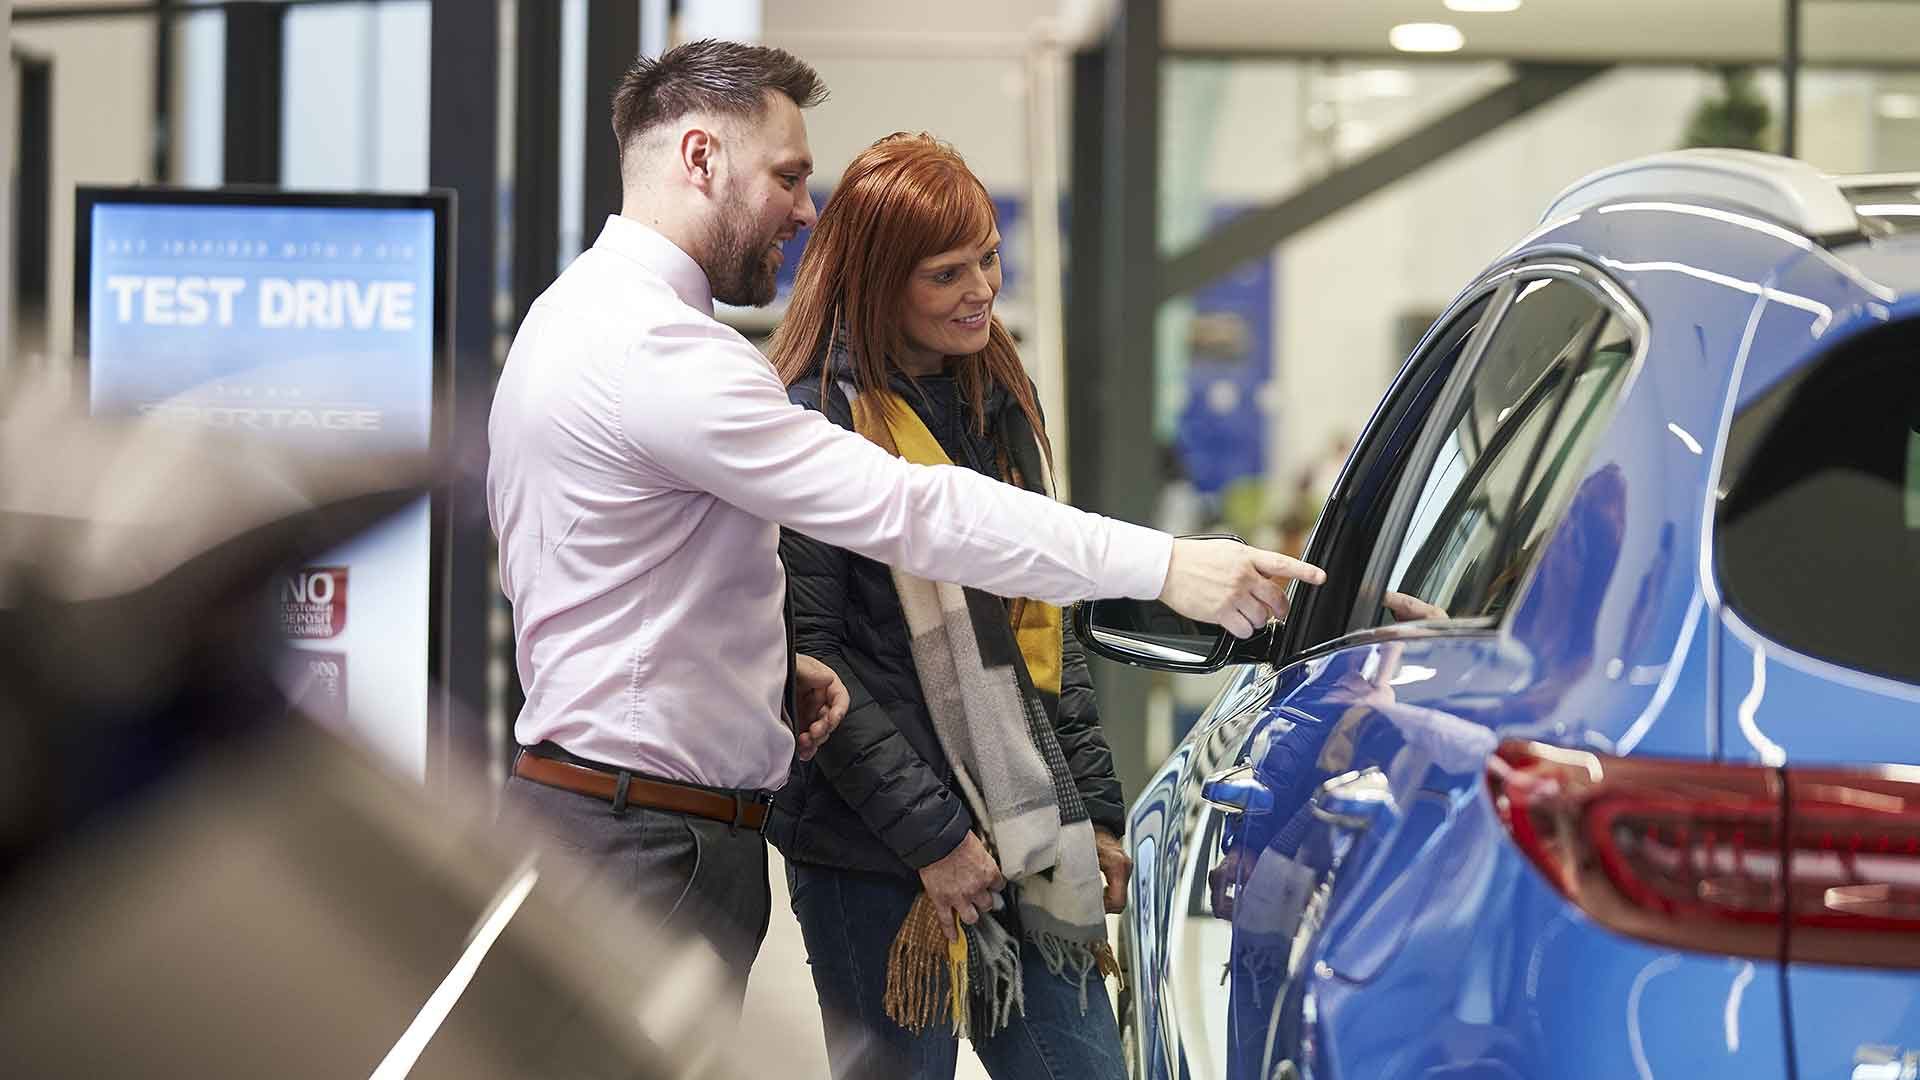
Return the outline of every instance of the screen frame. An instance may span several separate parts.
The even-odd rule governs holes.
[[[93,212],[97,207],[117,205],[286,209],[423,210],[431,212],[433,223],[432,273],[436,296],[432,309],[432,377],[429,451],[436,480],[428,492],[430,531],[428,598],[426,737],[423,775],[430,786],[439,787],[449,775],[449,759],[453,744],[450,639],[447,617],[452,528],[447,466],[455,402],[454,369],[454,241],[457,225],[457,193],[436,187],[416,194],[290,191],[275,188],[234,186],[212,189],[165,186],[78,185],[75,190],[74,299],[72,370],[77,389],[91,402],[90,336]]]

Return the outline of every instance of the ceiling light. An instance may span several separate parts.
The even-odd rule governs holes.
[[[1462,13],[1506,13],[1515,11],[1522,6],[1522,0],[1445,0],[1445,7],[1449,10]]]
[[[1907,120],[1920,119],[1920,95],[1909,93],[1896,93],[1891,92],[1881,94],[1877,101],[1877,112],[1880,117],[1892,120]]]
[[[1394,26],[1389,33],[1390,44],[1397,50],[1408,52],[1431,53],[1453,52],[1463,48],[1465,38],[1457,27],[1442,23],[1407,23]]]

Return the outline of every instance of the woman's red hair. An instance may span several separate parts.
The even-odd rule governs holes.
[[[927,134],[895,133],[876,142],[853,159],[824,207],[800,261],[789,305],[768,349],[775,368],[787,386],[818,370],[824,392],[832,376],[824,363],[836,328],[847,344],[856,388],[863,397],[885,391],[892,357],[903,355],[908,344],[902,328],[908,285],[917,263],[931,256],[986,241],[998,224],[990,195],[955,150]],[[984,400],[990,385],[1002,385],[1022,410],[1052,471],[1052,453],[1031,385],[1011,337],[996,316],[985,348],[953,365],[957,382],[977,431],[985,431]]]

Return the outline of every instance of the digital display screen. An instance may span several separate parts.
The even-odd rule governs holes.
[[[95,416],[145,416],[164,423],[213,428],[325,455],[431,450],[442,327],[435,324],[445,285],[435,243],[446,216],[431,206],[366,205],[381,198],[187,193],[177,202],[159,192],[83,191],[81,295],[90,408]],[[276,583],[276,615],[292,652],[282,681],[306,714],[364,742],[405,773],[425,777],[429,725],[434,541],[430,500],[418,504]]]

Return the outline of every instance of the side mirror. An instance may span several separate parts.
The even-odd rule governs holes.
[[[1089,651],[1112,660],[1153,669],[1181,672],[1211,672],[1225,665],[1234,638],[1222,627],[1189,619],[1156,600],[1106,599],[1076,604],[1073,613],[1074,632]]]
[[[1076,603],[1070,617],[1075,634],[1089,651],[1108,659],[1140,667],[1183,673],[1208,673],[1233,663],[1270,662],[1277,638],[1276,623],[1260,629],[1247,639],[1239,639],[1219,625],[1190,620],[1157,600],[1107,599]],[[1190,538],[1230,540],[1243,544],[1238,536],[1222,534]]]

